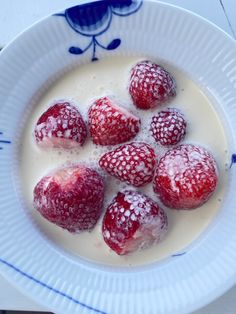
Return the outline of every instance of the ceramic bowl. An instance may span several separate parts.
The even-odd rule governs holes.
[[[0,272],[27,295],[39,303],[57,313],[99,313],[103,314],[188,313],[205,305],[222,294],[236,282],[236,217],[235,213],[236,155],[235,135],[236,115],[236,44],[227,34],[209,22],[185,10],[156,1],[103,1],[85,3],[48,17],[29,28],[12,42],[1,52],[0,63],[1,72],[0,81],[0,187],[1,212],[0,227]],[[43,93],[51,83],[76,66],[114,55],[147,55],[159,58],[181,70],[195,82],[208,95],[217,100],[216,108],[227,135],[231,166],[229,170],[225,195],[220,211],[213,223],[207,229],[191,246],[187,254],[166,259],[160,262],[129,269],[99,265],[70,254],[65,250],[55,245],[41,232],[25,207],[21,194],[21,180],[18,174],[18,150],[25,121],[30,113],[33,100]]]

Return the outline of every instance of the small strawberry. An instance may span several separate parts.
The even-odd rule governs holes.
[[[104,185],[103,180],[95,170],[82,166],[71,166],[59,169],[52,173],[42,178],[37,184],[34,189],[34,208],[45,218],[51,222],[73,233],[85,230],[89,230],[93,228],[97,222],[100,216],[102,210],[104,194]]]
[[[168,72],[162,67],[150,61],[141,61],[132,68],[131,73],[129,85],[129,92],[132,98],[134,103],[138,108],[142,109],[146,109],[153,108],[167,101],[172,97],[176,96],[176,85],[175,81],[169,72]]]
[[[186,121],[184,117],[179,110],[172,108],[168,108],[168,109],[161,111],[156,115],[152,117],[152,120],[150,130],[152,135],[156,141],[158,143],[164,146],[174,145],[180,142],[184,137],[186,133],[186,129],[187,125]]]
[[[147,248],[160,242],[166,233],[167,229],[167,217],[163,209],[162,209],[151,199],[145,195],[134,191],[126,191],[122,192],[119,192],[107,209],[103,219],[102,230],[104,240],[109,247],[119,255],[123,255],[136,250]]]
[[[117,105],[114,99],[106,97],[102,97],[94,102],[94,104],[90,107],[89,112],[89,126],[91,135],[94,143],[101,145],[114,145],[126,142],[135,137],[135,135],[139,132],[140,128],[140,119],[135,116],[123,108]]]
[[[46,110],[41,116],[38,120],[34,130],[35,138],[38,145],[48,148],[52,147],[57,148],[63,148],[68,149],[77,147],[82,146],[87,136],[86,126],[84,122],[82,117],[76,107],[68,101],[58,101]]]
[[[154,190],[158,195],[163,204],[170,208],[179,209],[193,209],[202,205],[210,198],[216,188],[218,180],[218,175],[216,162],[211,153],[204,148],[190,144],[182,145],[168,151],[160,160],[157,167],[154,179]]]
[[[99,163],[100,167],[104,170],[109,174],[119,179],[120,180],[137,187],[139,187],[151,182],[154,174],[154,169],[156,162],[156,158],[154,150],[147,144],[142,142],[133,142],[121,146],[112,151],[107,152],[100,158]]]

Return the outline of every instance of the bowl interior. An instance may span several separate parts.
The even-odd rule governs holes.
[[[114,56],[147,56],[183,72],[185,76],[195,82],[211,102],[227,137],[228,163],[235,160],[235,136],[233,131],[236,120],[235,103],[236,99],[235,86],[236,61],[234,57],[236,52],[235,43],[228,36],[206,21],[183,10],[160,3],[148,1],[140,2],[138,6],[126,8],[103,6],[99,10],[99,18],[94,17],[91,24],[75,30],[69,25],[64,12],[58,15],[49,17],[35,25],[13,42],[1,52],[0,65],[3,74],[0,79],[0,102],[2,106],[0,115],[1,131],[4,140],[10,141],[12,145],[5,145],[1,151],[0,160],[1,175],[0,180],[1,189],[0,193],[2,217],[0,224],[0,241],[1,271],[11,280],[17,282],[18,287],[43,304],[63,313],[67,312],[80,313],[81,309],[88,310],[84,305],[106,312],[119,313],[128,308],[130,313],[158,313],[189,312],[210,301],[228,288],[235,281],[236,236],[235,229],[236,221],[234,206],[235,167],[234,162],[228,172],[227,183],[221,208],[217,216],[206,231],[193,244],[186,254],[154,264],[137,268],[123,269],[98,265],[69,253],[51,241],[43,234],[23,204],[21,181],[19,174],[19,153],[24,125],[31,113],[32,109],[51,84],[74,68],[90,62],[92,58],[105,59]],[[99,35],[95,32],[100,28],[103,33]],[[94,43],[96,37],[100,45]]]

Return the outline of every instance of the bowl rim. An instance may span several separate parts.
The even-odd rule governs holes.
[[[211,25],[212,28],[216,29],[221,32],[222,36],[223,36],[229,41],[235,45],[234,41],[227,33],[211,22],[188,10],[180,8],[180,7],[166,3],[152,0],[148,0],[147,3],[151,3],[154,5],[166,7],[171,7],[175,10],[180,10],[185,13],[189,15],[194,16],[199,20],[203,21],[207,25]],[[194,307],[193,303],[189,308],[189,309],[193,310],[198,308],[208,303],[220,295],[233,285],[236,281],[236,271],[233,276],[227,280],[223,286],[210,295],[209,295],[207,299],[203,300],[200,306],[199,303]],[[37,22],[17,36],[16,38],[3,49],[0,55],[1,56],[5,57],[8,53],[12,47],[22,40],[22,36],[33,30],[35,26],[39,26],[44,23],[48,20],[51,19],[51,15]],[[1,273],[12,283],[17,286],[15,281],[11,275],[11,271],[19,273],[27,278],[33,280],[27,274],[16,267],[12,264],[7,262],[3,259],[0,259],[0,261],[4,267],[3,268],[9,267],[12,270],[8,273],[7,271],[0,269]],[[41,303],[44,300],[39,300],[36,296],[32,296],[32,294],[28,293],[26,289],[21,290],[27,295]],[[90,3],[94,1],[83,1],[83,3]],[[104,267],[101,267],[100,271],[105,271]],[[23,288],[22,284],[20,288]],[[47,304],[42,303],[43,305]]]

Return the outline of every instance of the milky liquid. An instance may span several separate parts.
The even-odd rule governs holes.
[[[209,224],[218,211],[223,197],[228,157],[226,138],[221,124],[216,113],[208,99],[195,84],[179,71],[169,66],[164,65],[174,76],[178,86],[177,97],[160,108],[146,111],[137,110],[132,104],[127,88],[129,73],[131,66],[141,59],[133,57],[113,57],[84,65],[66,74],[52,86],[42,97],[35,107],[26,124],[23,136],[20,158],[22,185],[26,204],[40,228],[48,238],[59,246],[86,259],[109,265],[126,266],[139,265],[154,262],[183,251],[192,241],[196,239]],[[195,143],[207,147],[214,155],[218,163],[220,183],[217,190],[212,198],[204,205],[196,210],[188,211],[166,210],[168,216],[169,226],[168,232],[164,240],[159,244],[148,249],[125,256],[118,256],[104,243],[101,232],[101,225],[102,217],[92,232],[84,232],[80,234],[71,234],[47,221],[37,212],[33,210],[32,204],[34,187],[39,180],[50,171],[60,166],[76,162],[83,163],[97,167],[97,162],[102,153],[111,148],[105,147],[96,147],[88,137],[83,147],[72,151],[56,150],[44,150],[37,147],[33,137],[33,129],[38,119],[51,103],[57,99],[71,99],[77,106],[86,121],[87,119],[87,112],[92,99],[106,95],[112,95],[121,100],[123,106],[142,119],[142,128],[135,140],[141,140],[150,143],[156,150],[159,158],[164,152],[155,142],[148,131],[152,115],[162,109],[169,107],[179,108],[185,115],[188,122],[188,131],[183,143]],[[105,205],[109,203],[119,190],[127,186],[112,177],[106,176],[106,196]],[[157,196],[153,192],[151,184],[139,189],[157,201]]]

